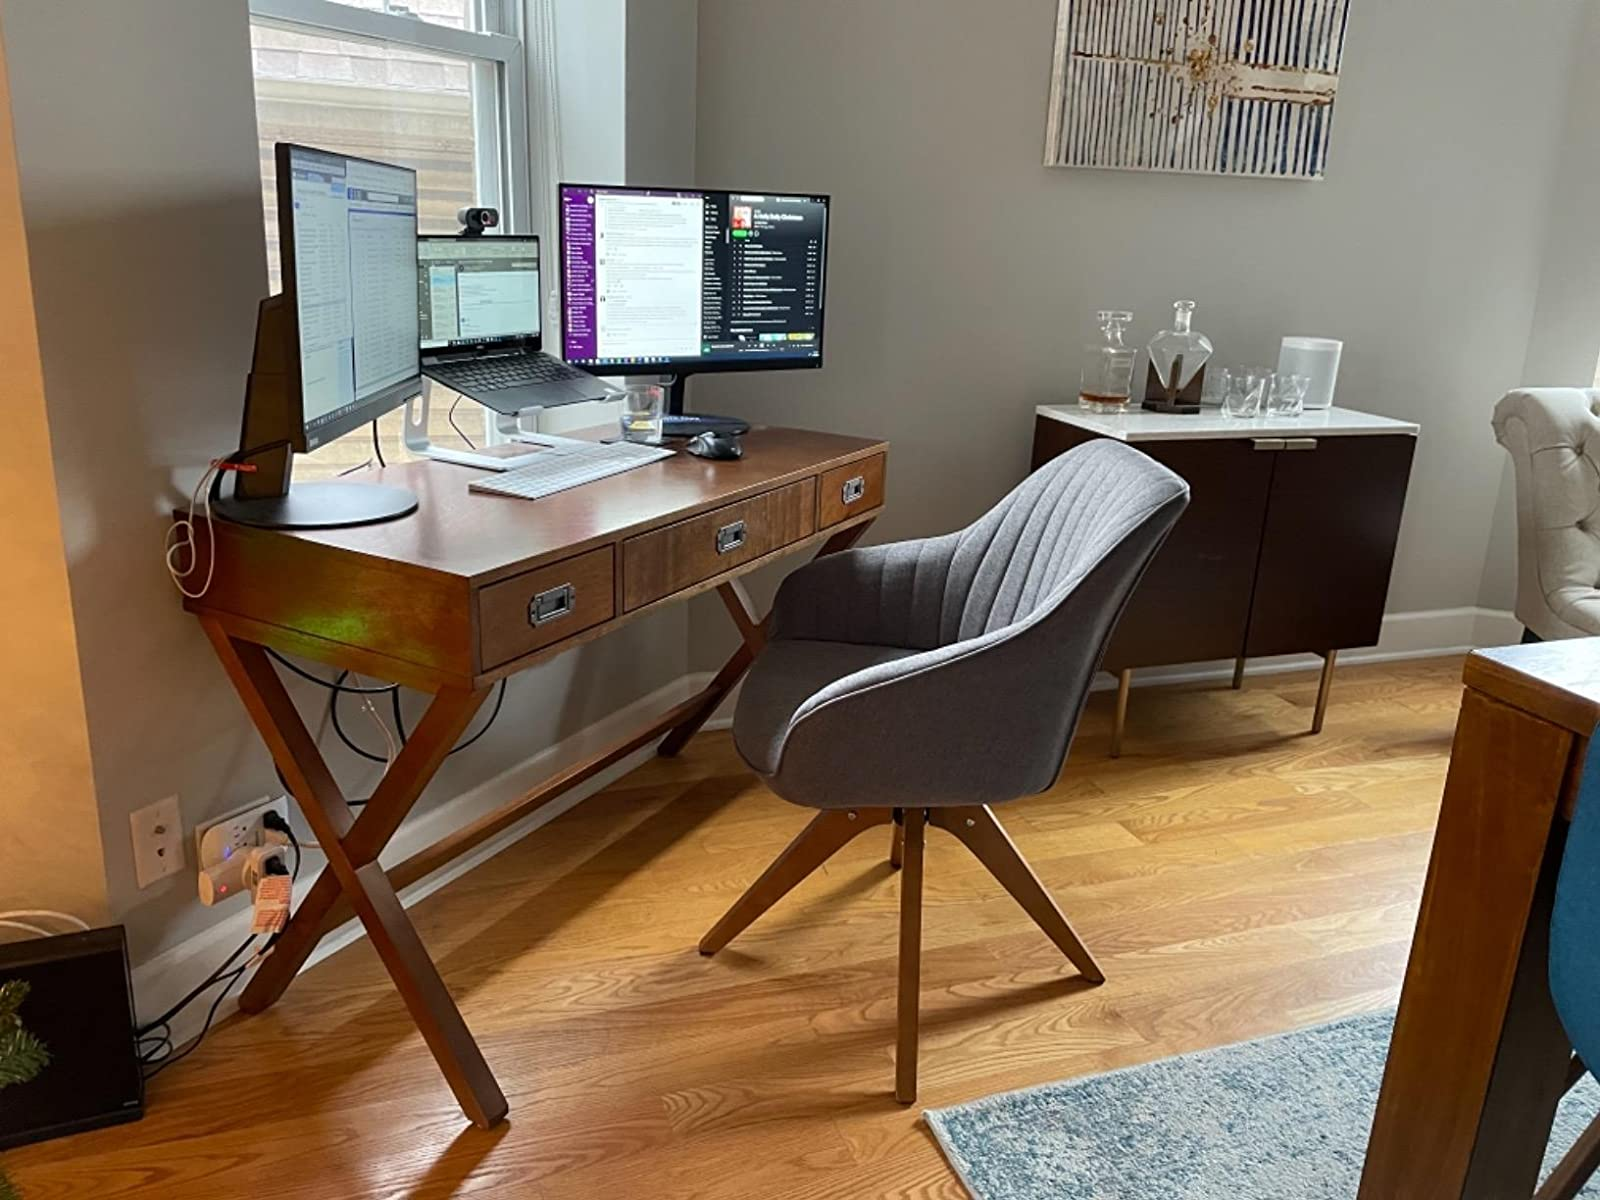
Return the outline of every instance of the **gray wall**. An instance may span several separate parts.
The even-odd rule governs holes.
[[[265,276],[246,0],[152,0],[116,5],[97,0],[4,0],[3,17],[40,342],[104,848],[108,902],[114,917],[127,923],[136,959],[190,934],[220,915],[197,904],[190,870],[140,892],[133,879],[128,812],[176,791],[187,826],[279,789],[265,754],[194,620],[183,613],[161,563],[159,546],[169,514],[207,459],[236,446],[241,398]],[[680,676],[685,668],[684,617],[668,613],[515,679],[495,731],[447,767],[422,803],[456,794]],[[351,795],[365,795],[373,772],[341,751],[329,758]],[[304,712],[320,713],[325,695],[307,686],[296,690]],[[353,714],[352,729],[378,740]]]
[[[1539,278],[1548,191],[1581,6],[1470,0],[1447,22],[1424,0],[1354,4],[1327,181],[1299,183],[1044,169],[1041,158],[1056,0],[811,0],[700,0],[697,164],[702,184],[824,190],[835,197],[828,300],[828,364],[824,371],[696,380],[696,402],[709,411],[882,435],[894,441],[889,510],[874,536],[895,537],[957,527],[984,509],[1026,472],[1034,405],[1070,399],[1095,308],[1132,307],[1141,344],[1166,322],[1173,298],[1198,300],[1196,326],[1214,338],[1220,362],[1274,364],[1281,334],[1308,332],[1346,340],[1340,402],[1420,422],[1423,428],[1389,606],[1395,612],[1477,604],[1503,459],[1486,426],[1494,399],[1520,380]],[[702,610],[696,626],[709,642],[713,625]]]

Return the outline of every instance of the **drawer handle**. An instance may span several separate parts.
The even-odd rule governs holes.
[[[744,545],[747,537],[746,521],[740,520],[721,527],[716,532],[716,552],[720,555],[729,553],[738,549]]]
[[[1257,451],[1278,451],[1284,449],[1286,444],[1285,440],[1281,438],[1254,438],[1252,442],[1253,449]]]
[[[1292,438],[1284,440],[1283,449],[1291,451],[1317,450],[1318,442],[1317,438]]]
[[[567,583],[551,589],[535,594],[529,604],[529,620],[531,625],[538,626],[571,614],[575,608],[576,591],[573,584]]]
[[[844,481],[842,488],[842,503],[847,506],[856,502],[864,497],[866,490],[865,476],[857,476]]]

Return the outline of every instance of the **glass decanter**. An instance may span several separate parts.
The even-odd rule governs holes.
[[[1079,404],[1081,408],[1095,412],[1125,412],[1130,402],[1132,382],[1137,350],[1124,346],[1123,335],[1134,315],[1127,311],[1103,310],[1097,313],[1097,321],[1104,339],[1087,347],[1080,378]]]
[[[1150,361],[1160,385],[1171,397],[1181,393],[1213,354],[1213,346],[1209,339],[1191,329],[1192,314],[1196,306],[1194,301],[1179,301],[1174,304],[1174,328],[1158,333],[1149,344]]]

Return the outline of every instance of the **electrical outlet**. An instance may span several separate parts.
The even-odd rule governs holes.
[[[283,816],[284,807],[281,801],[269,796],[196,829],[197,864],[199,869],[199,894],[203,903],[209,905],[245,891],[244,868],[249,851],[270,842],[283,843],[282,834],[269,834],[261,821],[265,813],[275,809]]]
[[[183,870],[182,831],[178,797],[173,795],[129,814],[137,883],[141,889]]]

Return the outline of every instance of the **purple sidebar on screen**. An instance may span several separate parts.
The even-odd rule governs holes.
[[[561,191],[562,251],[564,258],[562,265],[565,280],[562,321],[563,335],[563,358],[569,360],[593,360],[597,354],[597,314],[594,188],[563,187]]]

